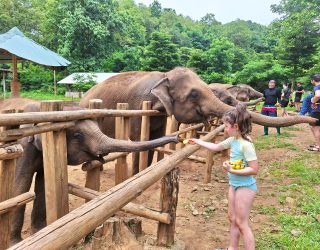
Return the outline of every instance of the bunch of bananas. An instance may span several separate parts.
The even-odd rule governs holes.
[[[237,160],[233,162],[229,162],[230,166],[231,164],[232,169],[239,170],[244,169],[243,160],[239,159],[241,160]]]

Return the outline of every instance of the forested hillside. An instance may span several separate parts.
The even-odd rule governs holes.
[[[309,75],[320,71],[320,0],[282,0],[280,4],[271,7],[273,12],[281,14],[281,18],[266,26],[249,21],[238,20],[224,24],[215,19],[215,10],[208,10],[208,14],[199,20],[193,20],[189,17],[176,14],[175,10],[164,8],[156,0],[149,6],[137,4],[132,0],[7,0],[0,2],[0,34],[16,26],[30,38],[60,54],[72,63],[67,69],[59,73],[59,78],[74,72],[120,72],[134,70],[152,70],[167,71],[177,66],[191,67],[208,83],[214,82],[231,83],[247,83],[259,89],[264,88],[267,80],[273,78],[279,82],[300,80],[306,85],[309,81]],[[20,78],[23,89],[49,89],[52,84],[52,71],[30,63],[23,63]]]

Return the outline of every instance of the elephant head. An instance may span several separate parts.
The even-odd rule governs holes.
[[[228,87],[228,90],[236,99],[240,101],[247,102],[251,99],[254,99],[263,97],[263,94],[257,91],[250,86],[245,84],[239,84]]]
[[[111,138],[102,133],[96,121],[86,119],[77,121],[75,126],[66,130],[67,146],[67,157],[69,165],[77,165],[87,161],[96,160],[101,160],[101,157],[106,155],[112,152],[130,152],[145,151],[156,147],[161,146],[170,142],[178,142],[178,136],[166,136],[153,140],[140,142],[136,141],[120,140]]]
[[[157,97],[160,102],[165,108],[166,112],[169,114],[173,114],[179,122],[188,123],[205,122],[208,117],[213,116],[222,116],[224,112],[229,111],[232,107],[219,100],[213,93],[206,83],[203,82],[195,73],[188,69],[184,68],[177,68],[163,75],[154,86],[151,91],[152,94]],[[301,123],[307,123],[314,124],[316,119],[308,117],[299,116],[291,117],[270,117],[261,115],[254,112],[250,112],[252,117],[253,122],[262,125],[278,127],[288,126]]]
[[[217,99],[209,88],[206,83],[201,80],[198,75],[189,69],[185,68],[175,68],[175,69],[165,74],[151,90],[152,94],[159,100],[153,107],[159,110],[161,106],[164,106],[166,113],[170,115],[173,114],[178,121],[182,123],[191,123],[206,122],[208,117],[219,113],[216,109],[216,105],[212,106],[207,104],[214,99],[217,103]]]

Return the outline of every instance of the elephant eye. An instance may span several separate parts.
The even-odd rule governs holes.
[[[199,93],[195,90],[192,90],[189,95],[191,99],[195,100],[196,99],[199,97]]]
[[[79,132],[75,132],[73,135],[75,138],[80,139],[82,136],[83,135]]]

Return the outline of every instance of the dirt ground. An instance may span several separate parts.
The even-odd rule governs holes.
[[[179,245],[174,249],[199,249],[204,250],[227,246],[228,242],[229,225],[227,217],[227,194],[228,186],[226,174],[221,167],[221,160],[220,156],[215,162],[212,174],[212,180],[210,184],[204,184],[204,164],[187,160],[180,164],[180,186],[177,213],[176,222],[176,238]],[[275,226],[271,220],[265,215],[259,213],[257,208],[263,206],[280,206],[277,196],[273,189],[274,182],[269,175],[268,168],[274,161],[281,162],[300,153],[297,151],[289,151],[285,149],[272,148],[274,149],[262,150],[257,151],[260,167],[259,174],[257,180],[259,191],[255,200],[250,219],[253,230],[256,233],[266,228],[273,230]],[[300,135],[295,137],[286,137],[287,141],[293,143],[302,150],[305,150],[307,145],[313,143],[313,137],[307,124],[296,125],[302,129],[298,131],[290,131],[290,133]],[[158,208],[160,196],[160,181],[145,191],[136,201],[152,208]],[[107,190],[114,185],[114,163],[109,163],[104,166],[101,179],[102,192]],[[142,218],[142,228],[144,233],[148,239],[149,244],[152,244],[156,237],[157,227],[157,222]],[[78,165],[78,167],[69,167],[69,182],[84,186],[85,180],[85,174]],[[75,209],[84,203],[83,199],[70,195],[70,208]],[[252,136],[253,140],[263,134],[263,127],[254,124]],[[30,234],[30,217],[26,216],[26,221],[23,232],[24,238]],[[205,157],[206,151],[201,149],[195,154]],[[30,214],[31,202],[27,207],[27,214]],[[145,247],[145,249],[158,249],[155,247]],[[275,129],[271,128],[270,134],[275,133]]]

